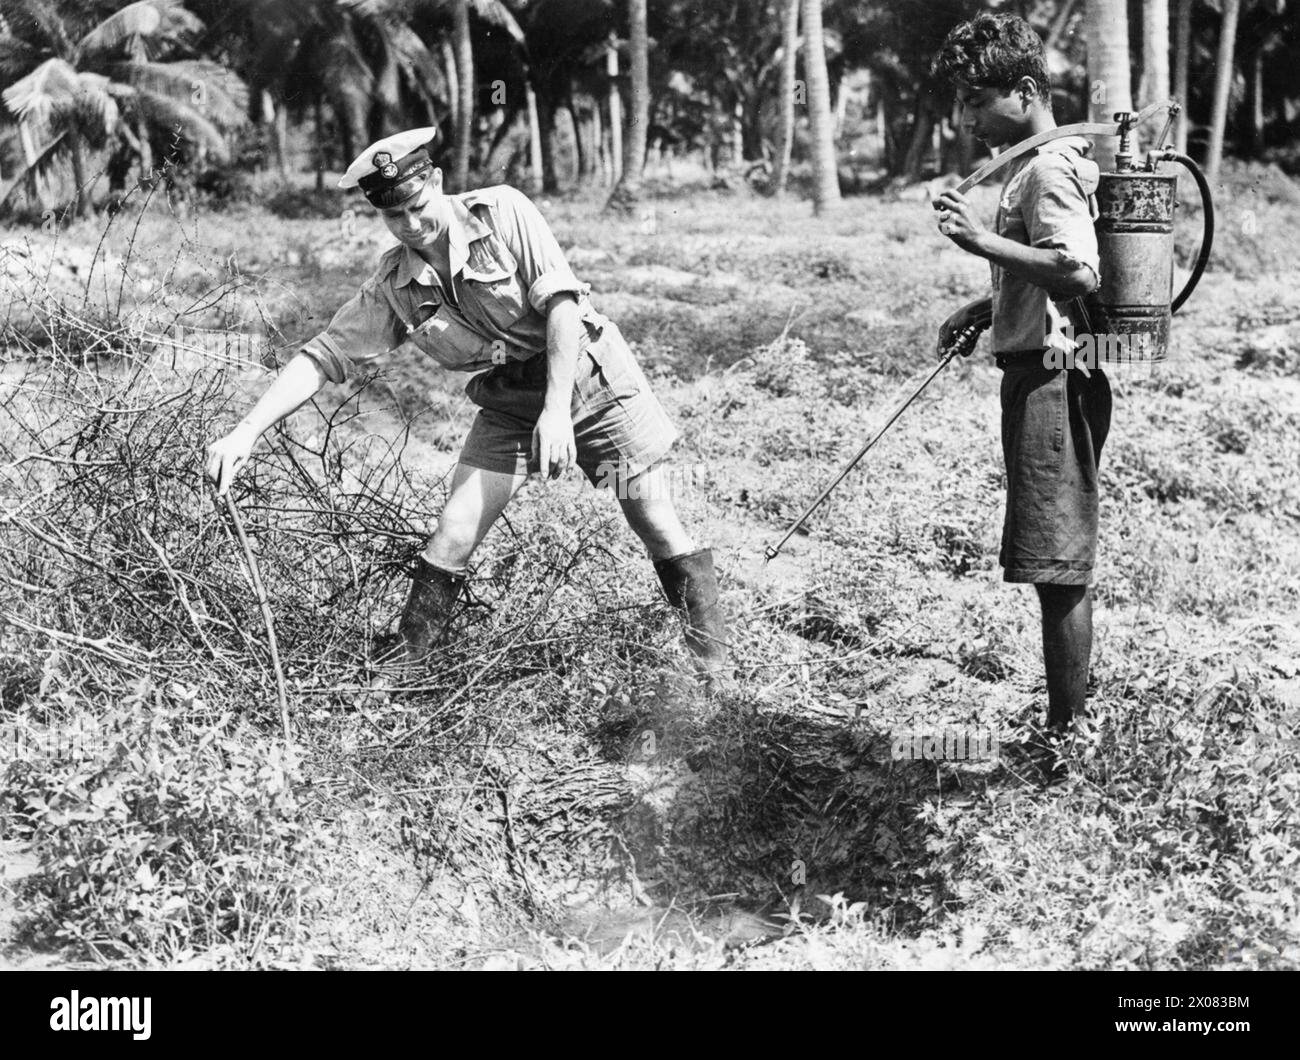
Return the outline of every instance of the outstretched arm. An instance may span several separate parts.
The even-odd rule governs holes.
[[[293,357],[252,408],[229,433],[208,445],[206,453],[206,473],[216,483],[218,496],[224,496],[235,476],[248,458],[253,446],[263,433],[289,415],[316,394],[325,383],[326,377],[315,359],[301,352]]]

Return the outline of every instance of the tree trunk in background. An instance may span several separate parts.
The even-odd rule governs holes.
[[[1261,42],[1254,50],[1250,60],[1250,97],[1251,101],[1250,124],[1251,137],[1250,142],[1251,155],[1256,158],[1261,157],[1265,149],[1263,91],[1263,46]]]
[[[635,196],[642,180],[646,150],[649,110],[647,0],[628,0],[630,32],[629,42],[631,74],[631,102],[624,142],[623,172],[618,190],[625,196]]]
[[[538,94],[540,129],[540,143],[542,158],[543,192],[553,193],[559,191],[559,180],[557,171],[556,142],[557,138],[555,109],[547,93]]]
[[[453,189],[458,192],[466,190],[468,186],[474,115],[475,79],[469,16],[469,0],[455,0],[453,11],[453,22],[457,76],[459,81],[458,112],[455,130],[455,145]]]
[[[1062,0],[1044,41],[1045,49],[1055,47],[1069,24],[1075,9],[1077,0]]]
[[[802,13],[804,32],[805,67],[808,85],[808,99],[814,175],[813,188],[814,210],[819,214],[836,206],[841,200],[838,177],[826,64],[822,15],[822,0],[803,0]]]
[[[1233,80],[1235,39],[1240,5],[1240,0],[1223,0],[1223,12],[1216,59],[1216,74],[1209,140],[1206,159],[1206,175],[1212,184],[1218,180],[1221,165],[1230,89]]]
[[[52,207],[45,184],[33,166],[38,158],[30,125],[21,120],[18,125],[20,142],[26,167],[28,167],[28,194],[31,202],[39,207],[43,213]]]
[[[911,139],[903,164],[903,174],[908,181],[916,182],[922,179],[926,154],[935,125],[934,115],[919,94],[915,105]]]
[[[142,184],[147,183],[152,178],[153,158],[148,125],[142,114],[137,120],[135,133],[139,144],[140,166],[141,175],[140,180]]]
[[[1089,121],[1112,122],[1114,112],[1133,110],[1130,82],[1129,38],[1126,0],[1088,0],[1087,15],[1087,83]],[[1113,169],[1116,140],[1108,137],[1096,140],[1096,156],[1103,172]],[[1131,140],[1134,157],[1140,155],[1137,135]]]
[[[591,99],[590,120],[591,120],[595,178],[602,187],[610,186],[610,169],[608,157],[606,153],[605,136],[602,117],[602,101],[598,95],[593,95]]]
[[[460,120],[460,95],[459,78],[457,72],[455,51],[450,40],[444,37],[440,43],[440,51],[448,92],[449,113],[448,117],[453,129],[459,128]]]
[[[525,78],[525,86],[529,142],[530,191],[535,194],[540,193],[544,184],[543,171],[542,140],[536,93],[530,80]]]
[[[1142,71],[1137,103],[1140,108],[1152,102],[1161,102],[1169,99],[1169,15],[1168,0],[1143,0]]]
[[[1189,122],[1189,101],[1188,94],[1189,80],[1190,30],[1191,0],[1175,0],[1176,5],[1172,95],[1182,106],[1182,110],[1175,124],[1174,137],[1174,147],[1180,153],[1186,154]]]
[[[274,120],[273,125],[276,160],[279,177],[282,183],[287,183],[289,179],[287,152],[288,127],[287,120],[287,106],[283,103],[274,104]]]
[[[623,169],[623,117],[618,83],[619,71],[619,63],[617,45],[615,39],[611,37],[606,49],[606,72],[608,80],[608,97],[611,161],[613,173],[612,178],[615,186],[621,181]]]
[[[594,129],[590,111],[584,102],[579,104],[570,99],[568,106],[574,122],[574,135],[577,166],[577,176],[579,183],[590,183],[594,181],[598,166],[598,148],[593,135]]]
[[[962,121],[961,109],[958,105],[954,104],[949,120],[953,130],[954,167],[958,173],[968,174],[973,167],[974,143],[973,138]],[[945,165],[944,170],[949,170]]]
[[[74,211],[79,217],[90,218],[93,212],[86,170],[85,149],[81,134],[74,129],[69,129],[67,134],[70,146],[72,166],[75,186]]]
[[[315,164],[316,174],[315,189],[318,195],[325,191],[324,179],[325,162],[324,147],[325,142],[324,133],[324,111],[322,98],[319,92],[315,96],[313,104],[315,131]]]
[[[774,187],[776,196],[783,196],[786,190],[791,162],[796,114],[795,104],[798,40],[798,31],[800,0],[786,0],[783,16],[783,48],[779,95],[779,140],[775,162]]]

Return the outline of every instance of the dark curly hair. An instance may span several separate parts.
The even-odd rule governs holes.
[[[959,24],[949,32],[931,66],[931,76],[949,83],[977,88],[990,87],[1004,91],[1011,89],[1025,76],[1033,77],[1044,105],[1051,106],[1051,85],[1044,44],[1028,22],[1016,15],[982,13],[970,20]]]

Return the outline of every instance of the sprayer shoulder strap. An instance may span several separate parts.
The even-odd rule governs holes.
[[[1045,144],[1067,136],[1116,136],[1120,132],[1118,123],[1081,122],[1046,130],[1024,139],[986,162],[959,184],[955,190],[960,194],[964,194],[1015,160]],[[1151,104],[1136,115],[1134,125],[1140,124],[1157,111],[1169,105],[1163,102]]]

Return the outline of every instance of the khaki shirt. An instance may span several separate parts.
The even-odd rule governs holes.
[[[1097,213],[1094,195],[1100,178],[1097,164],[1085,156],[1091,145],[1083,137],[1067,137],[1044,145],[1012,165],[1001,194],[995,227],[997,234],[1029,246],[1059,250],[1074,264],[1087,266],[1100,277],[1097,239],[1093,224]],[[996,353],[1038,350],[1053,344],[1047,337],[1059,335],[1068,321],[1063,309],[1068,299],[1056,304],[1044,289],[991,264],[993,292],[992,349]]]
[[[568,292],[578,296],[584,345],[607,323],[588,302],[589,285],[577,281],[546,221],[526,195],[506,185],[447,196],[453,215],[449,233],[451,292],[445,290],[435,270],[414,250],[400,243],[382,254],[378,269],[364,282],[356,294],[336,312],[327,328],[305,343],[301,350],[316,361],[330,382],[342,382],[360,368],[381,363],[408,340],[449,370],[475,372],[515,360],[525,360],[546,349],[546,308],[553,295]]]

